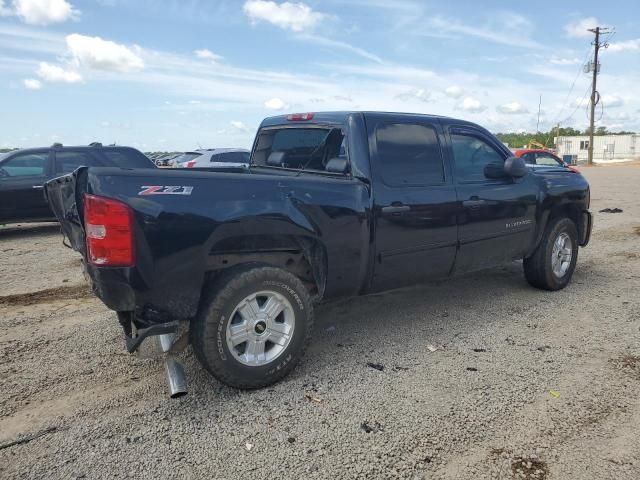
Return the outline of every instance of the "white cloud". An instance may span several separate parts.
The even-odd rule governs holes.
[[[573,106],[576,107],[582,107],[586,106],[590,104],[590,98],[587,94],[583,97],[576,97],[573,102]]]
[[[264,105],[267,109],[274,110],[283,110],[289,106],[281,99],[277,97],[273,97],[265,102]]]
[[[17,16],[27,24],[40,25],[46,25],[54,23],[59,23],[78,18],[81,13],[65,0],[12,0],[13,10],[9,10],[0,3],[0,14],[5,15],[9,14]]]
[[[201,104],[201,101],[197,100],[191,100],[187,103],[194,105],[198,105]]]
[[[632,52],[640,52],[640,39],[632,39],[634,40],[629,40],[621,42],[615,42],[610,44],[607,51],[616,53],[619,52],[629,51]]]
[[[268,22],[281,28],[299,32],[314,28],[326,15],[322,13],[314,11],[311,7],[303,3],[295,3],[289,2],[277,3],[273,1],[261,0],[249,0],[244,3],[243,10],[252,23],[258,23],[262,21]]]
[[[240,131],[245,133],[249,133],[250,131],[249,129],[243,122],[239,121],[232,121],[230,122],[231,126]]]
[[[81,82],[83,80],[81,75],[77,72],[72,70],[66,70],[59,66],[50,64],[45,62],[41,62],[36,73],[39,77],[48,82],[59,82],[72,84]]]
[[[601,97],[601,101],[605,108],[613,108],[623,106],[624,102],[622,98],[619,97],[614,95],[610,95],[606,94]]]
[[[468,36],[495,43],[517,47],[532,48],[540,47],[539,43],[531,39],[528,32],[532,30],[532,23],[524,17],[515,13],[503,12],[499,14],[494,14],[490,20],[480,27],[477,22],[472,24],[465,24],[454,18],[435,15],[427,18],[428,27],[418,32],[419,35],[455,38],[459,36]]]
[[[417,89],[413,89],[407,92],[402,93],[395,96],[395,98],[406,101],[413,101],[417,100],[422,102],[429,103],[431,95],[430,92],[422,88]]]
[[[334,50],[338,49],[350,52],[377,63],[383,63],[382,59],[378,56],[368,51],[345,42],[327,38],[316,35],[302,34],[298,34],[297,37],[302,40],[311,42],[323,46],[329,47]]]
[[[587,30],[592,29],[599,25],[599,21],[594,17],[588,17],[586,18],[580,19],[565,25],[564,29],[569,37],[580,38],[589,38],[593,36],[593,33]]]
[[[198,49],[200,50],[195,50],[194,53],[196,57],[204,60],[208,60],[214,63],[218,62],[223,59],[223,57],[214,53],[211,51],[207,49]]]
[[[78,34],[71,34],[66,37],[67,46],[75,64],[81,66],[99,70],[122,72],[138,71],[144,68],[144,63],[141,57],[131,49],[123,45],[97,37],[91,37]]]
[[[454,86],[450,86],[445,89],[445,94],[450,97],[456,99],[461,97],[464,93],[463,89],[461,87],[453,85]]]
[[[553,55],[550,60],[550,63],[554,65],[559,65],[563,66],[568,65],[577,65],[577,64],[581,63],[580,59],[573,57],[575,58],[563,58]]]
[[[42,88],[42,84],[40,80],[30,78],[28,79],[24,79],[23,82],[24,87],[29,90],[39,90]]]
[[[503,104],[496,107],[496,109],[499,113],[512,114],[519,114],[528,113],[528,109],[524,106],[517,102],[511,102],[509,103]]]
[[[472,113],[479,113],[484,111],[487,107],[483,105],[480,101],[472,97],[467,97],[459,104],[458,108],[465,111]]]

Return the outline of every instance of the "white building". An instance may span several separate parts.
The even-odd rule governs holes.
[[[627,134],[623,135],[612,135],[594,136],[594,147],[593,154],[594,162],[604,163],[636,160],[640,159],[640,134]],[[560,136],[556,141],[558,155],[562,158],[565,155],[577,155],[577,162],[586,162],[588,159],[589,136]]]

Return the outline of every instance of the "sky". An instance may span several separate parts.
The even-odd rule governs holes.
[[[130,145],[146,151],[223,147],[249,147],[262,118],[285,113],[342,110],[373,110],[427,113],[467,119],[497,132],[535,132],[541,95],[540,130],[545,131],[557,123],[582,129],[587,127],[590,75],[582,72],[582,66],[592,55],[593,34],[587,30],[597,25],[609,27],[611,33],[603,36],[609,47],[601,50],[601,71],[597,83],[602,102],[597,106],[597,122],[611,130],[640,130],[640,4],[637,0],[598,2],[592,0],[519,2],[456,0],[310,0],[286,2],[275,0],[0,0],[0,148],[42,146],[57,142],[69,145],[96,142]]]

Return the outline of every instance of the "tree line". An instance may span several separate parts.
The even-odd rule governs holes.
[[[572,136],[589,135],[589,129],[583,131],[570,127],[565,127],[556,132],[555,128],[547,132],[529,133],[496,133],[496,137],[501,141],[508,144],[511,148],[518,148],[526,146],[530,141],[534,141],[549,147],[554,147],[554,137],[559,133],[560,136]],[[608,135],[617,135],[634,134],[635,132],[626,131],[614,132],[608,131],[605,126],[599,126],[593,134],[597,136]]]

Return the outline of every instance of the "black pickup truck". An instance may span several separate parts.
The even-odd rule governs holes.
[[[278,116],[263,120],[254,142],[249,170],[231,173],[178,170],[125,170],[114,168],[84,168],[46,183],[47,198],[73,247],[82,254],[95,293],[119,316],[131,352],[147,336],[176,331],[178,320],[188,320],[188,333],[175,342],[183,347],[190,342],[200,362],[219,380],[237,388],[254,388],[268,385],[290,373],[302,355],[312,333],[313,303],[338,297],[360,295],[481,269],[522,259],[526,280],[534,287],[555,291],[568,285],[576,265],[579,246],[587,245],[592,226],[589,185],[581,174],[562,165],[531,170],[483,127],[464,121],[428,115],[366,112],[339,112]]]

